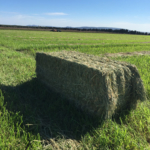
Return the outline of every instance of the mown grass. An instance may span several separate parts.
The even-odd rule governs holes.
[[[150,36],[138,35],[112,34],[108,34],[86,33],[76,33],[60,32],[62,33],[43,31],[28,31],[0,30],[0,45],[16,51],[23,51],[31,54],[36,52],[37,51],[57,51],[65,49],[66,50],[76,50],[82,52],[92,54],[90,53],[97,55],[105,53],[129,52],[136,51],[143,51],[149,50],[150,42]]]
[[[150,104],[149,100],[142,103],[139,101],[137,109],[129,112],[123,112],[120,118],[115,118],[112,120],[105,122],[99,121],[89,117],[80,110],[78,110],[63,97],[57,93],[50,90],[37,80],[35,72],[36,67],[35,56],[35,51],[56,51],[65,49],[68,50],[74,50],[86,53],[97,55],[110,52],[115,53],[121,51],[127,52],[149,50],[149,43],[144,44],[139,42],[149,42],[150,38],[149,36],[106,34],[84,33],[58,33],[35,31],[18,31],[0,30],[0,88],[3,92],[0,92],[0,149],[79,149],[100,150],[98,149],[111,150],[120,150],[124,149],[131,150],[135,149],[144,150],[150,149]],[[149,73],[150,67],[150,56],[134,56],[130,57],[119,57],[114,59],[129,62],[137,66],[147,92],[148,98],[150,94],[150,77]],[[51,46],[47,46],[48,43],[55,44]],[[93,39],[103,38],[103,40],[95,40]],[[106,42],[108,44],[102,44],[102,42]]]

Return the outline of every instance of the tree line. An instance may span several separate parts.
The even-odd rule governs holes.
[[[58,27],[60,28],[56,27],[51,27],[45,26],[47,27],[41,26],[28,26],[12,25],[0,25],[0,27],[13,28],[25,28],[40,29],[49,29],[53,30],[51,29],[64,30],[68,30],[83,31],[91,31],[102,32],[100,31],[104,32],[117,33],[126,34],[130,34],[145,35],[150,35],[150,33],[146,32],[142,32],[134,30],[122,29],[98,29],[94,28],[88,29],[83,28],[83,29],[78,28],[74,28],[70,27],[71,28],[67,27]]]

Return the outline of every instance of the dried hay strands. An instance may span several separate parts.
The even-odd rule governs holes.
[[[125,62],[114,61],[109,59],[77,52],[71,51],[63,51],[59,52],[43,53],[40,52],[36,53],[36,68],[37,78],[43,82],[47,85],[52,89],[64,95],[67,99],[76,104],[76,106],[91,115],[98,117],[102,117],[102,116],[106,119],[112,118],[112,116],[128,107],[136,107],[137,100],[142,100],[142,101],[146,99],[146,95],[144,87],[138,71],[135,65],[130,64]]]

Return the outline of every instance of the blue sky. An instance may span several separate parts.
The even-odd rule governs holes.
[[[53,26],[64,27],[68,26],[77,27],[85,26],[104,27],[115,27],[147,32],[150,32],[150,0],[85,0],[45,0],[0,0],[0,24],[19,25],[30,25]]]

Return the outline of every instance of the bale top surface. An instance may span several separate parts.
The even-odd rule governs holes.
[[[54,52],[46,53],[42,52],[43,54],[50,55],[54,57],[55,57],[68,61],[83,65],[87,66],[88,68],[92,68],[100,71],[101,72],[110,72],[111,70],[113,71],[123,67],[126,71],[127,69],[129,73],[130,72],[126,66],[127,66],[131,65],[130,66],[132,65],[131,64],[124,62],[117,61],[111,60],[105,57],[100,57],[93,55],[89,55],[87,54],[74,51],[62,51],[58,52]],[[133,65],[131,66],[136,68],[136,67],[137,66]]]

